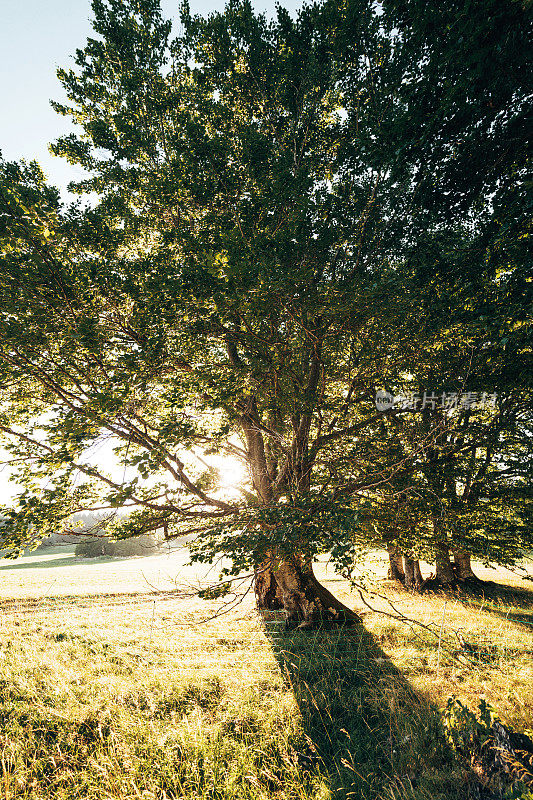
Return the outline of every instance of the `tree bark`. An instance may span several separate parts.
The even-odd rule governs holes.
[[[272,553],[267,553],[263,562],[257,567],[255,575],[255,592],[258,609],[270,611],[284,610],[287,627],[306,627],[344,625],[353,625],[361,621],[357,614],[338,600],[317,581],[310,564],[297,554],[282,561]],[[309,457],[309,434],[312,422],[312,412],[298,413],[292,418],[293,436],[291,447],[285,453],[285,463],[281,468],[265,445],[264,431],[255,397],[251,396],[240,403],[240,421],[246,444],[247,457],[250,464],[254,487],[261,505],[267,506],[278,501],[280,489],[290,483],[298,493],[309,491],[313,459]],[[308,352],[308,378],[306,388],[306,405],[311,407],[321,373],[320,342],[315,337]],[[229,345],[228,354],[232,363],[237,364],[238,355]]]
[[[471,567],[471,555],[463,551],[456,550],[453,554],[454,556],[454,561],[453,568],[456,579],[461,580],[467,580],[476,577]]]
[[[417,558],[414,563],[414,570],[415,584],[417,588],[421,586],[423,582],[423,577],[421,572],[419,560]]]
[[[408,556],[404,556],[403,559],[404,563],[405,585],[410,588],[419,588],[422,582],[422,578],[419,561]]]
[[[445,542],[437,542],[435,545],[436,571],[436,579],[438,583],[445,585],[449,585],[454,583],[455,577],[450,558],[449,547]]]
[[[264,564],[257,571],[255,579],[255,591],[258,610],[285,610],[286,627],[308,628],[322,626],[354,625],[361,622],[360,617],[336,598],[316,579],[311,565],[301,563],[298,558],[285,561],[276,561],[268,566]]]
[[[245,412],[241,418],[241,426],[246,440],[248,456],[248,463],[250,464],[254,488],[262,504],[268,504],[272,499],[272,485],[268,470],[264,441],[259,425],[259,418],[255,398],[248,398]]]
[[[283,597],[280,584],[277,581],[273,571],[270,566],[270,561],[266,561],[255,571],[254,582],[255,596],[258,609],[262,610],[277,611],[284,608]]]
[[[401,581],[403,583],[405,579],[405,574],[402,561],[402,554],[397,546],[387,543],[387,548],[389,556],[389,562],[390,562],[388,574],[389,579]]]

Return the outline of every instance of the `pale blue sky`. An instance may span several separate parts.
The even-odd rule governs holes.
[[[15,160],[20,158],[37,159],[52,183],[64,189],[69,181],[80,177],[80,171],[48,153],[48,143],[70,129],[68,120],[56,114],[49,105],[50,99],[63,100],[61,87],[56,76],[56,68],[72,66],[72,55],[78,47],[82,47],[91,30],[89,20],[91,13],[90,0],[0,0],[0,149],[6,159]],[[224,0],[191,0],[191,11],[196,14],[224,8]],[[178,20],[178,0],[162,0],[164,16]],[[257,11],[274,12],[275,0],[255,0],[254,5]],[[282,4],[292,12],[301,5],[300,0],[287,0]]]

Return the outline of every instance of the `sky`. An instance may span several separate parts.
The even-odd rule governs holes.
[[[82,176],[81,170],[48,153],[48,143],[71,130],[68,119],[58,116],[49,105],[50,98],[61,102],[65,97],[56,76],[56,68],[73,66],[72,56],[77,48],[82,47],[91,31],[89,19],[91,15],[91,0],[0,0],[0,149],[6,160],[37,159],[51,183],[64,190],[69,182]],[[191,13],[205,13],[224,8],[224,0],[191,0]],[[178,10],[179,0],[162,0],[163,15],[179,23]],[[255,11],[274,13],[275,0],[254,0]],[[291,13],[301,4],[299,0],[285,0],[284,4]]]

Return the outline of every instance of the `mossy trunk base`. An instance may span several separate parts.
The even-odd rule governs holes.
[[[354,625],[361,622],[360,617],[340,601],[327,589],[319,583],[314,574],[311,566],[298,564],[296,560],[280,562],[268,567],[264,565],[257,571],[255,579],[255,591],[257,606],[260,612],[284,610],[286,627],[308,628],[346,626]]]

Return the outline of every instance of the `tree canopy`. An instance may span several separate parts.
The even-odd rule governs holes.
[[[114,525],[120,537],[164,527],[171,536],[196,530],[195,558],[231,555],[234,571],[253,567],[264,601],[282,604],[295,621],[350,614],[313,579],[310,564],[317,552],[330,551],[339,569],[347,571],[362,546],[392,538],[418,549],[429,524],[431,547],[456,543],[478,555],[477,538],[497,516],[500,528],[488,557],[515,558],[528,538],[524,517],[530,476],[525,466],[530,448],[530,338],[522,290],[530,290],[525,247],[524,178],[528,161],[523,133],[525,54],[498,83],[497,68],[523,40],[513,27],[526,12],[515,2],[504,15],[480,1],[470,22],[451,5],[433,18],[414,3],[326,2],[303,6],[295,20],[279,7],[275,21],[254,13],[249,2],[234,2],[206,19],[181,11],[182,33],[173,39],[156,0],[93,0],[95,36],[76,55],[76,69],[58,71],[71,105],[53,104],[58,112],[72,117],[78,132],[56,141],[53,151],[88,171],[74,189],[97,197],[93,206],[63,206],[35,163],[1,165],[0,382],[3,388],[0,422],[23,492],[4,513],[3,541],[16,552],[83,509],[131,507]],[[498,410],[376,409],[379,388],[398,394],[405,390],[498,393]],[[186,453],[230,452],[246,461],[252,481],[237,500],[220,494],[208,475],[191,472]],[[90,453],[105,438],[113,442],[123,477],[102,470]],[[416,524],[390,534],[399,506],[415,513]],[[454,41],[469,41],[461,80],[457,79]],[[494,51],[498,55],[489,72],[471,80]],[[475,20],[490,7],[482,27]],[[501,502],[514,509],[501,516]]]

